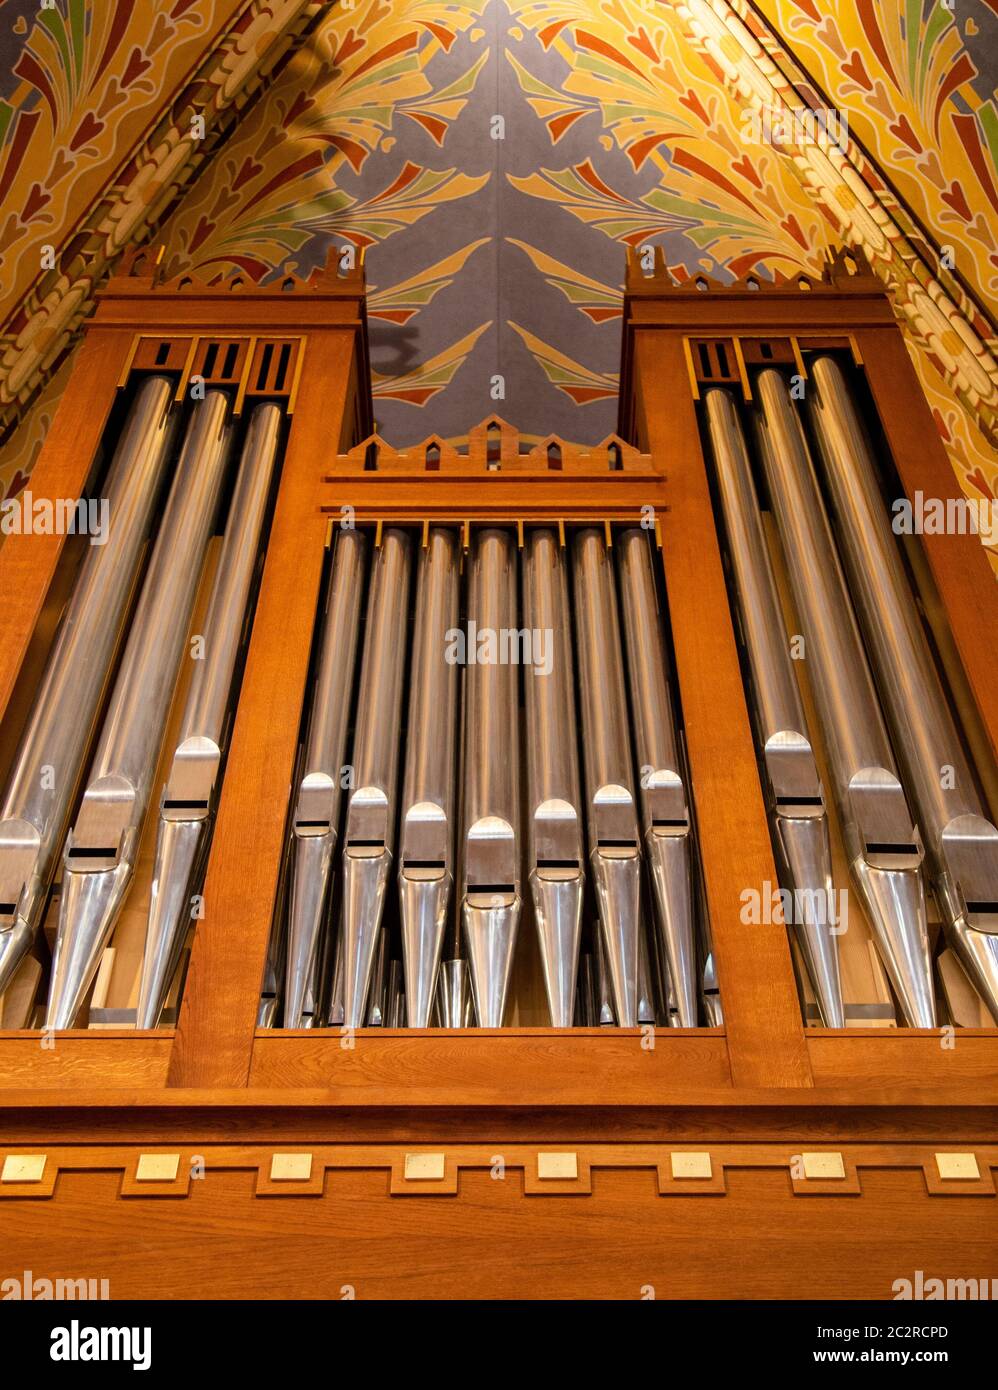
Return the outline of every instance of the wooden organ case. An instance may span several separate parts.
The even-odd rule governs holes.
[[[66,1026],[45,1027],[44,982],[54,911],[3,998],[0,1039],[0,1191],[4,1266],[98,1271],[116,1297],[844,1297],[891,1298],[893,1280],[922,1268],[944,1277],[984,1268],[994,1222],[998,1157],[998,1032],[953,961],[933,1026],[908,1027],[862,914],[840,944],[844,1027],[823,1026],[798,947],[771,912],[746,923],[745,892],[782,881],[749,694],[751,681],[706,407],[710,391],[723,391],[732,420],[755,408],[769,371],[811,386],[819,356],[831,359],[875,421],[903,492],[947,499],[958,489],[883,292],[866,268],[842,256],[815,282],[674,285],[665,270],[627,266],[620,436],[587,450],[553,438],[530,448],[498,417],[471,431],[466,452],[435,438],[401,453],[373,436],[362,275],[328,271],[271,285],[160,283],[153,261],[130,263],[103,293],[30,483],[34,499],[81,497],[128,397],[157,375],[181,404],[192,381],[225,394],[238,429],[258,401],[277,405],[281,440],[201,896],[180,1005],[157,1027],[135,1027],[135,967],[113,999],[99,974]],[[286,888],[289,827],[330,544],[347,515],[375,553],[389,529],[401,529],[417,553],[434,525],[451,528],[466,566],[484,529],[503,529],[515,551],[541,525],[568,548],[583,527],[612,552],[624,528],[642,527],[652,550],[698,850],[697,891],[721,1004],[712,1027],[702,1001],[697,1026],[548,1026],[541,993],[524,986],[503,1027],[345,1027],[314,1015],[311,1027],[287,1028],[260,1003]],[[998,598],[983,548],[975,536],[935,534],[908,546],[923,621],[986,797],[993,798],[998,709]],[[0,682],[5,780],[81,555],[63,536],[10,535],[0,551]],[[794,591],[766,510],[777,589],[794,632]],[[832,824],[835,885],[847,881],[846,836]],[[141,852],[131,892],[149,891]],[[519,937],[532,945],[535,930],[526,911]],[[928,932],[935,953],[940,919],[930,912]],[[163,762],[147,816],[155,821]]]

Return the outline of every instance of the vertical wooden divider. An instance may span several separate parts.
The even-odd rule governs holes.
[[[722,563],[681,335],[652,329],[636,329],[633,346],[633,382],[645,435],[639,442],[666,471],[671,508],[662,520],[662,552],[714,948],[733,1085],[780,1088],[813,1084],[786,930],[781,923],[746,925],[740,920],[741,892],[778,883],[730,612]]]
[[[324,329],[309,328],[305,348],[308,369],[303,375],[288,441],[206,877],[203,919],[198,923],[168,1073],[168,1086],[245,1087],[248,1083],[261,986],[275,902],[289,794],[305,688],[312,630],[319,594],[327,521],[319,506],[323,471],[341,444],[355,358],[356,324]]]

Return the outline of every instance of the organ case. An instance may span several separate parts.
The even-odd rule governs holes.
[[[994,1027],[927,1028],[806,1026],[798,994],[807,973],[781,921],[742,921],[743,890],[781,882],[748,700],[756,697],[745,653],[705,396],[719,390],[743,419],[765,370],[794,369],[809,381],[817,353],[862,376],[905,490],[947,497],[956,487],[881,289],[860,264],[851,275],[843,258],[806,286],[674,286],[665,273],[628,269],[619,437],[587,451],[553,439],[524,450],[508,423],[487,419],[461,454],[439,439],[399,453],[372,436],[361,280],[333,273],[268,286],[159,284],[154,265],[131,266],[106,289],[32,479],[35,496],[81,496],[108,421],[121,427],[115,396],[158,376],[180,397],[193,376],[224,394],[237,420],[258,400],[280,411],[280,477],[265,545],[182,1002],[173,1027],[14,1029],[0,1035],[0,1091],[8,1158],[45,1157],[37,1178],[4,1180],[14,1250],[57,1251],[59,1215],[102,1203],[104,1264],[121,1294],[183,1288],[199,1229],[183,1202],[149,1269],[128,1255],[138,1209],[165,1196],[190,1196],[189,1155],[207,1162],[197,1219],[211,1226],[235,1203],[261,1238],[245,1240],[228,1291],[316,1292],[356,1269],[361,1292],[400,1293],[404,1285],[353,1237],[335,1258],[285,1263],[275,1284],[265,1195],[282,1196],[286,1222],[303,1231],[331,1231],[351,1200],[363,1201],[376,1231],[409,1230],[416,1274],[404,1286],[427,1295],[591,1293],[639,1297],[648,1284],[683,1295],[794,1294],[819,1248],[830,1271],[806,1290],[887,1296],[900,1258],[962,1266],[979,1248],[975,1214],[993,1191],[996,1036]],[[375,552],[393,530],[421,553],[435,529],[451,536],[470,570],[482,535],[499,534],[517,555],[530,554],[533,535],[595,536],[603,558],[645,522],[655,587],[668,604],[669,665],[698,846],[698,870],[723,1021],[713,1027],[700,972],[699,1027],[581,1027],[284,1028],[261,1006],[294,828],[293,792],[313,676],[313,635],[342,508]],[[994,754],[996,648],[977,639],[981,623],[995,625],[994,583],[975,537],[924,537],[923,600],[938,622],[937,646],[979,769]],[[62,538],[18,536],[0,550],[5,607],[0,655],[8,747],[23,728],[67,585]],[[431,1203],[419,1231],[409,1229],[405,1203],[439,1196],[480,1204],[479,1249],[496,1252],[514,1210],[524,1243],[543,1241],[554,1268],[521,1271],[514,1290],[494,1264],[471,1264],[452,1244],[447,1212]],[[622,1254],[604,1274],[586,1266],[585,1208],[623,1226],[640,1213],[646,1248]],[[566,1226],[554,1230],[531,1197],[585,1199]],[[743,1250],[737,1230],[779,1228],[779,1254]],[[180,1157],[172,1178],[142,1179],[148,1154]],[[709,1253],[702,1242],[705,1194],[724,1198],[711,1206]],[[853,1239],[870,1245],[862,1270],[847,1257]],[[846,1220],[840,1201],[804,1202],[852,1194],[861,1200]],[[118,1196],[97,1180],[106,1169],[122,1173]],[[776,573],[782,601],[793,611],[789,574]],[[492,1182],[496,1153],[516,1177]],[[899,1203],[906,1231],[891,1233]]]

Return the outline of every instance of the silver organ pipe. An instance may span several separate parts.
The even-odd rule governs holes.
[[[500,1028],[505,1013],[517,931],[522,908],[521,871],[518,683],[517,667],[500,648],[517,635],[516,550],[514,538],[505,530],[485,528],[476,533],[469,576],[463,802],[462,883],[462,925],[473,997],[480,1026]]]
[[[704,404],[751,679],[755,723],[765,777],[768,807],[775,831],[778,858],[795,894],[794,930],[824,1025],[845,1027],[837,941],[827,910],[833,899],[830,835],[823,791],[795,675],[742,428],[730,391],[717,388],[707,391]]]
[[[403,684],[406,656],[406,631],[412,547],[409,535],[401,529],[386,528],[374,557],[351,765],[352,788],[347,803],[342,862],[343,892],[344,1026],[355,1029],[363,1024],[387,888],[393,860]]]
[[[979,993],[998,1023],[998,831],[986,813],[925,636],[880,491],[870,447],[843,374],[835,359],[821,354],[813,362],[813,388],[806,397],[833,508],[838,520],[837,532],[854,599],[907,785],[917,810],[926,850],[926,862],[948,937]]]
[[[564,549],[555,530],[537,527],[528,533],[523,562],[524,627],[542,643],[546,660],[533,662],[525,677],[528,852],[529,876],[551,1022],[554,1027],[571,1027],[574,1013],[584,891],[582,810],[580,797],[568,579]]]
[[[640,805],[644,847],[649,868],[660,935],[675,998],[679,1027],[697,1026],[696,950],[692,892],[691,823],[686,789],[680,765],[665,664],[665,652],[648,536],[641,528],[624,529],[615,540],[624,624],[636,760],[639,768]]]
[[[362,531],[342,528],[336,536],[325,608],[321,618],[317,674],[310,707],[307,736],[293,809],[284,1012],[284,1027],[302,1027],[310,998],[314,998],[315,975],[321,934],[331,896],[354,668],[359,629],[367,541]]]
[[[935,1027],[936,1015],[921,864],[922,847],[897,770],[805,440],[782,373],[768,367],[756,378],[761,410],[759,436],[763,463],[806,645],[806,655],[826,744],[854,885],[866,909],[883,962],[907,1020],[913,1026]]]
[[[154,375],[141,385],[131,406],[105,482],[109,521],[106,543],[89,545],[60,624],[16,757],[0,811],[0,994],[7,987],[31,946],[42,922],[65,831],[135,583],[171,449],[175,423],[169,411],[174,388],[167,378]]]
[[[617,1019],[620,1027],[636,1026],[639,965],[639,935],[641,915],[641,863],[634,776],[629,741],[626,698],[613,574],[602,530],[589,527],[579,530],[575,540],[575,593],[589,853]]]
[[[399,885],[407,1020],[412,1027],[429,1026],[453,887],[456,801],[456,753],[459,665],[447,659],[447,636],[456,630],[459,614],[459,547],[455,532],[435,526],[429,530],[420,555],[411,673],[405,777],[402,801]]]
[[[155,1027],[176,970],[190,918],[190,896],[207,846],[222,760],[233,678],[241,646],[249,595],[280,439],[282,413],[276,404],[266,403],[256,406],[249,423],[205,621],[203,658],[195,663],[173,759],[161,800],[154,872],[137,1009],[137,1027]]]
[[[102,728],[80,809],[66,845],[58,927],[45,1026],[59,1029],[71,1026],[92,980],[126,894],[133,873],[140,835],[207,547],[212,530],[226,470],[229,440],[227,395],[211,389],[194,408],[160,528]]]

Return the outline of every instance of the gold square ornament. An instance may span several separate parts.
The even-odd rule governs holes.
[[[710,1154],[706,1152],[672,1152],[671,1157],[672,1175],[674,1179],[710,1179],[712,1175],[712,1164]]]
[[[9,1155],[5,1158],[0,1180],[5,1183],[21,1183],[38,1182],[42,1180],[48,1156],[43,1155]]]

